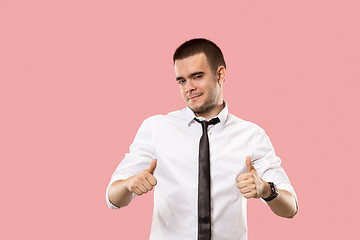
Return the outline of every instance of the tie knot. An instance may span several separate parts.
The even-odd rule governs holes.
[[[196,118],[194,118],[196,121],[202,124],[203,128],[207,128],[208,125],[214,125],[220,122],[220,120],[217,116],[216,118],[214,118],[209,121],[204,120],[204,121],[199,120]]]

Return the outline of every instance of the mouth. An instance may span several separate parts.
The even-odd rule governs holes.
[[[203,94],[198,94],[196,95],[190,96],[189,95],[188,100],[194,100],[198,98],[198,97],[202,95]]]

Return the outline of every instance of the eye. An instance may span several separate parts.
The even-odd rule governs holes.
[[[197,75],[193,78],[195,79],[199,79],[202,78],[202,75]]]
[[[182,84],[186,82],[185,81],[184,79],[182,80],[178,80],[178,84]]]

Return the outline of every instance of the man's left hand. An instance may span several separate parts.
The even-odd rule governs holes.
[[[248,172],[240,175],[237,177],[237,186],[240,190],[240,191],[246,199],[252,198],[259,198],[261,197],[266,198],[270,196],[271,194],[271,188],[269,183],[261,179],[252,163],[250,156],[246,156],[246,163],[248,170]]]

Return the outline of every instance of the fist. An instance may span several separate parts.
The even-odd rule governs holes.
[[[265,181],[261,179],[252,163],[250,156],[246,156],[246,163],[248,170],[248,172],[240,175],[237,177],[237,186],[240,190],[244,197],[248,199],[251,198],[258,198],[262,197],[265,198],[270,196],[271,195],[270,184]]]
[[[156,160],[153,160],[150,165],[149,168],[142,171],[138,174],[131,177],[127,179],[127,183],[126,186],[129,191],[138,195],[140,195],[139,196],[152,190],[155,185],[157,184],[157,180],[156,179],[153,175],[157,163]]]

